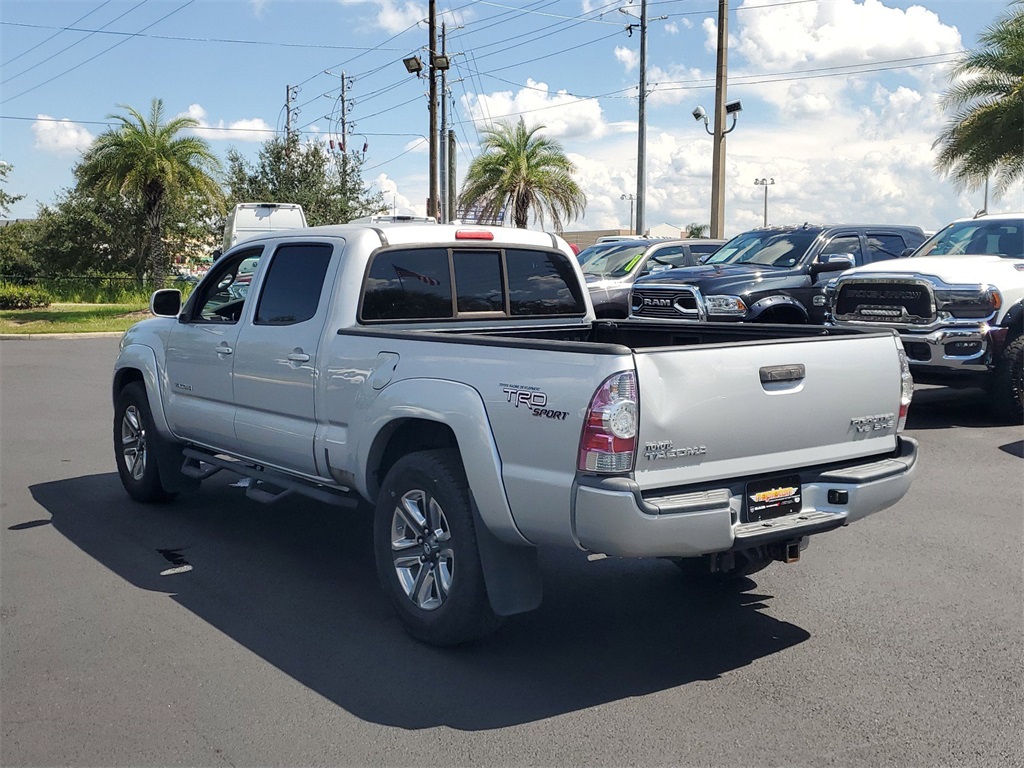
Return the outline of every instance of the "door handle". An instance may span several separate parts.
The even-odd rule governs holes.
[[[233,353],[233,348],[223,343],[216,348],[217,354],[222,355],[229,355]]]
[[[292,353],[287,356],[288,360],[292,362],[308,362],[310,359],[310,355],[303,353]]]

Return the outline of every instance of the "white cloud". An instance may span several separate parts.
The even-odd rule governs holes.
[[[426,203],[416,205],[405,195],[400,192],[397,182],[385,173],[381,173],[372,181],[371,186],[375,186],[382,194],[390,213],[403,214],[410,214],[420,216],[426,216]]]
[[[635,50],[621,46],[617,46],[614,50],[614,57],[624,65],[626,71],[629,72],[637,69],[639,62],[639,55]]]
[[[34,147],[42,151],[57,154],[77,154],[85,150],[93,141],[94,137],[85,127],[66,118],[58,120],[44,114],[38,114],[36,120],[31,127],[34,137]]]
[[[371,5],[375,10],[372,17],[372,26],[376,28],[392,34],[403,31],[415,23],[426,19],[428,14],[427,6],[408,0],[401,2],[390,0],[337,0],[342,6]]]
[[[253,11],[254,16],[258,18],[262,17],[269,3],[269,0],[250,0],[250,5]]]
[[[424,137],[419,137],[407,142],[402,149],[406,152],[423,154],[429,152],[429,143]]]
[[[249,118],[232,121],[226,124],[222,118],[214,124],[207,121],[207,112],[200,104],[190,104],[184,115],[195,119],[200,125],[192,130],[196,135],[201,136],[209,140],[229,140],[245,142],[262,142],[274,137],[275,131],[261,118]]]
[[[521,114],[528,126],[545,125],[544,135],[561,140],[583,140],[600,138],[619,128],[606,122],[599,102],[594,99],[581,99],[564,91],[551,94],[547,84],[528,79],[526,86],[514,94],[511,90],[462,97],[462,108],[481,126],[503,119],[516,121]]]

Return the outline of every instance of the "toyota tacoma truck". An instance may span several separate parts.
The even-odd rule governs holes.
[[[164,502],[222,470],[248,477],[247,497],[267,503],[298,494],[374,517],[374,553],[382,589],[412,636],[445,646],[484,636],[506,616],[537,608],[542,597],[538,547],[562,546],[594,555],[665,558],[718,579],[750,574],[776,561],[795,562],[810,538],[895,504],[909,488],[917,457],[917,443],[901,434],[913,389],[901,344],[894,332],[717,324],[685,329],[674,323],[596,321],[580,267],[566,242],[554,235],[517,229],[417,223],[351,224],[276,233],[247,240],[223,254],[184,304],[177,290],[156,291],[150,301],[154,317],[131,327],[122,339],[113,374],[113,439],[119,476],[128,494],[138,502]]]
[[[1024,213],[986,215],[955,221],[936,233],[908,259],[866,266],[843,273],[830,287],[830,322],[845,327],[896,329],[900,335],[915,378],[920,382],[987,386],[993,408],[1000,417],[1018,424],[1024,418]]]

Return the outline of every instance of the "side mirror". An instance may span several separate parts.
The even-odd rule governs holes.
[[[903,250],[899,255],[899,258],[904,258],[908,257],[915,252],[916,248],[908,247]]]
[[[654,273],[666,271],[672,269],[672,265],[656,263],[651,266],[647,272]]]
[[[844,271],[853,267],[854,263],[853,257],[848,254],[822,254],[816,262],[811,265],[810,272],[813,277],[824,272],[831,272]]]
[[[177,289],[162,289],[154,292],[151,297],[150,302],[150,312],[157,317],[177,317],[181,311],[182,301],[182,293]]]

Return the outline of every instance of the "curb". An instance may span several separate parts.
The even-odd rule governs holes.
[[[84,332],[82,333],[40,333],[18,334],[0,334],[0,340],[5,341],[20,340],[58,339],[56,340],[77,339],[118,338],[124,335],[124,332]]]

